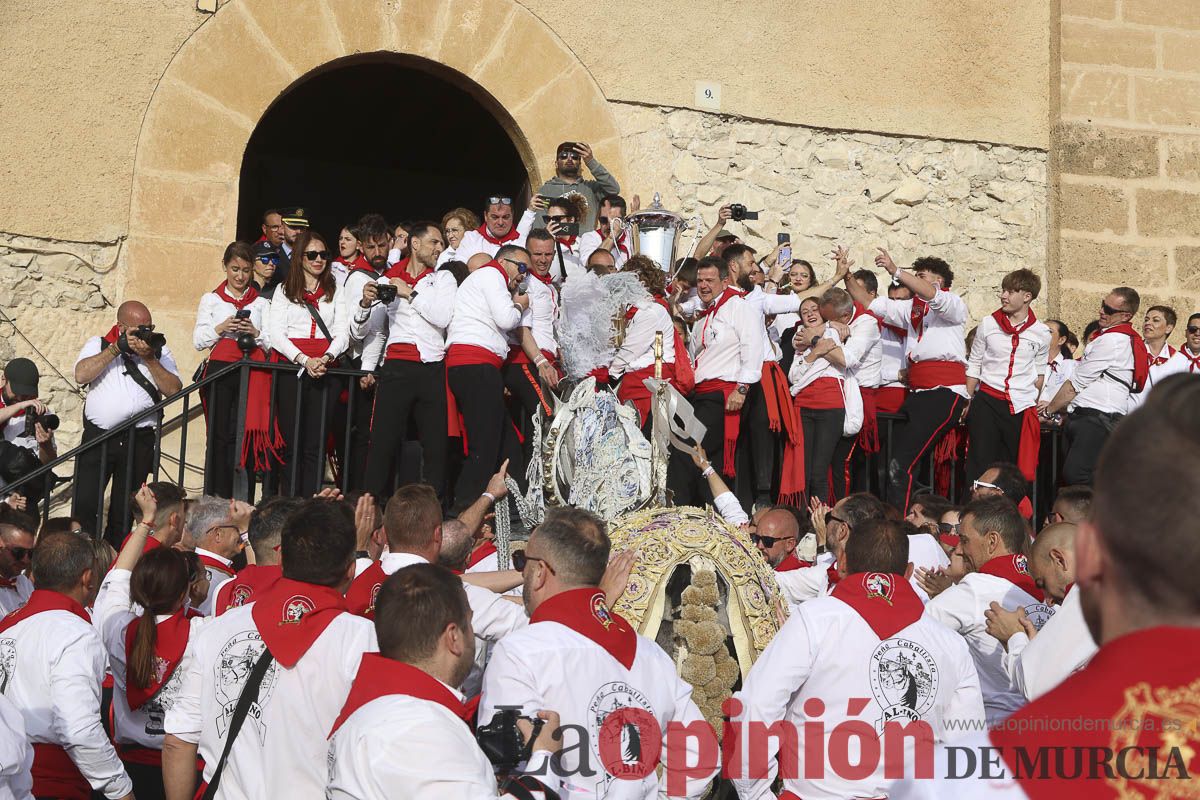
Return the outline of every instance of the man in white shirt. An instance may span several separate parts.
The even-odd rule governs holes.
[[[519,239],[514,243],[529,248],[528,236],[535,230],[542,229],[550,234],[553,254],[548,273],[554,284],[559,285],[568,278],[580,275],[585,271],[586,258],[581,253],[581,238],[579,234],[579,205],[574,197],[557,198],[548,202],[545,198],[535,197],[531,206],[526,210],[517,226]]]
[[[921,722],[935,741],[944,741],[983,723],[983,706],[978,677],[965,642],[929,615],[906,579],[909,558],[908,539],[901,523],[878,519],[861,524],[847,540],[844,560],[837,568],[842,577],[830,595],[807,602],[791,616],[753,666],[736,696],[726,739],[734,735],[741,746],[733,751],[732,742],[722,744],[741,757],[727,768],[736,769],[735,786],[741,800],[775,799],[770,786],[781,771],[785,797],[861,798],[883,796],[895,774],[915,774],[915,745],[892,734]],[[880,734],[877,755],[851,759],[846,740],[828,733],[849,721]],[[755,735],[755,725],[773,726],[782,721],[790,733],[785,737]],[[812,717],[819,717],[822,725],[817,741],[811,741]],[[841,774],[838,764],[862,764],[851,774]]]
[[[27,800],[32,797],[32,778],[31,771],[34,755],[33,748],[26,735],[24,722],[19,710],[2,694],[0,694],[0,800]]]
[[[744,405],[751,387],[761,380],[764,336],[762,315],[746,302],[741,291],[729,284],[735,279],[725,261],[705,259],[697,270],[698,293],[702,308],[692,327],[691,345],[695,367],[695,389],[690,399],[697,419],[707,427],[701,446],[710,456],[713,468],[730,478],[734,476],[736,451],[741,429]],[[677,505],[697,504],[708,500],[705,487],[686,459],[672,458],[668,473],[668,484]]]
[[[469,726],[474,716],[458,689],[473,665],[475,645],[471,608],[462,581],[442,566],[416,562],[397,571],[384,584],[378,598],[375,626],[381,652],[365,654],[345,705],[333,727],[329,743],[327,796],[335,800],[380,800],[396,797],[498,798],[494,768],[476,742]],[[539,711],[539,716],[549,720],[532,746],[536,763],[545,763],[559,745],[553,740],[559,729],[550,712]],[[532,725],[524,721],[516,723],[527,737]]]
[[[988,724],[997,723],[1025,703],[1025,698],[1013,684],[1003,664],[1004,648],[987,630],[986,612],[994,601],[1009,611],[1021,607],[1034,626],[1040,628],[1054,612],[1028,569],[1028,558],[1021,552],[1027,539],[1024,521],[1016,507],[1007,497],[995,496],[973,501],[961,512],[959,548],[968,572],[962,580],[931,599],[927,606],[931,615],[962,635],[970,647],[979,675]]]
[[[417,222],[410,227],[410,258],[398,262],[381,277],[363,284],[351,324],[351,336],[364,338],[363,369],[373,373],[381,359],[373,422],[366,469],[366,489],[375,497],[384,498],[390,493],[401,447],[412,419],[415,423],[422,451],[423,480],[444,497],[447,444],[447,406],[445,364],[445,332],[453,313],[457,284],[452,273],[434,270],[445,244],[439,227],[433,222]],[[394,286],[396,296],[388,303],[379,302],[380,286]]]
[[[932,777],[910,779],[890,789],[891,800],[1023,800],[1027,798],[1082,798],[1189,797],[1195,794],[1200,735],[1195,725],[1196,653],[1200,651],[1200,552],[1195,545],[1195,520],[1200,517],[1200,382],[1172,376],[1163,382],[1145,404],[1115,429],[1097,471],[1095,513],[1077,527],[1076,540],[1076,586],[1085,622],[1100,649],[1087,666],[1015,713],[1001,727],[965,738],[935,752]],[[1159,494],[1164,475],[1171,475],[1171,502],[1146,502]]]
[[[38,399],[39,371],[31,360],[24,358],[14,358],[6,364],[0,378],[0,430],[5,440],[26,448],[38,456],[43,464],[48,463],[58,456],[52,429],[46,427],[44,417],[50,413],[45,404]]]
[[[1185,341],[1172,358],[1174,361],[1181,362],[1179,371],[1191,374],[1200,373],[1200,312],[1190,315],[1187,324]]]
[[[513,465],[512,474],[524,476],[520,446],[504,403],[503,364],[509,353],[509,333],[518,326],[530,302],[529,295],[516,292],[514,287],[520,275],[530,269],[530,254],[524,247],[505,245],[497,250],[495,259],[473,271],[459,287],[455,295],[453,316],[447,331],[445,360],[449,387],[453,393],[466,429],[467,456],[454,489],[454,507],[461,509],[480,495],[489,478],[506,458]]]
[[[1030,305],[1040,292],[1041,279],[1027,268],[1006,274],[1001,284],[1001,307],[979,323],[968,360],[966,389],[970,398],[966,419],[969,441],[966,463],[966,479],[975,480],[993,462],[1017,463],[1027,480],[1035,480],[1040,446],[1040,425],[1036,407],[1048,367],[1050,330],[1038,320]]]
[[[581,234],[579,250],[580,258],[586,264],[591,255],[598,250],[605,250],[612,255],[616,269],[621,269],[632,254],[632,240],[625,220],[627,208],[624,198],[616,194],[606,196],[602,201],[596,221],[597,225],[595,230]],[[659,265],[665,269],[671,265]]]
[[[346,611],[343,594],[354,573],[355,534],[353,517],[345,506],[317,498],[308,500],[289,517],[281,536],[282,577],[247,605],[231,609],[191,636],[178,671],[183,675],[179,695],[166,714],[162,772],[168,800],[189,800],[194,796],[196,755],[204,759],[204,780],[215,787],[215,798],[289,797],[314,800],[323,797],[328,775],[325,764],[328,733],[346,699],[363,654],[378,650],[372,624]],[[237,710],[244,691],[248,693],[240,714]]]
[[[1034,541],[1030,555],[1030,569],[1038,586],[1045,590],[1047,598],[1056,605],[1055,613],[1039,631],[1020,608],[1011,612],[995,602],[986,613],[988,632],[1006,646],[1003,664],[1013,683],[1027,699],[1035,699],[1056,686],[1087,663],[1097,650],[1084,619],[1075,584],[1075,545],[1076,525],[1059,522],[1043,528]]]
[[[1143,341],[1130,323],[1139,308],[1140,298],[1135,289],[1118,286],[1102,300],[1099,318],[1100,330],[1086,345],[1082,359],[1078,363],[1069,381],[1065,382],[1052,401],[1039,403],[1040,412],[1049,417],[1065,408],[1069,413],[1066,429],[1067,453],[1062,472],[1063,482],[1074,485],[1091,485],[1094,469],[1105,442],[1128,408],[1130,391],[1140,391],[1148,376],[1149,356]]]
[[[154,348],[148,340],[154,337],[151,313],[143,303],[131,300],[122,303],[117,312],[117,323],[103,336],[94,336],[85,343],[74,366],[74,379],[80,386],[87,386],[81,444],[85,445],[179,391],[182,386],[175,361],[169,347]],[[77,458],[71,516],[100,532],[104,489],[111,479],[112,489],[104,535],[116,547],[128,532],[132,512],[131,499],[134,488],[144,482],[152,466],[155,430],[161,415],[152,414],[142,418],[131,431],[108,442],[106,447],[92,447]]]
[[[484,253],[494,259],[501,247],[506,245],[519,243],[520,233],[516,230],[512,198],[503,196],[491,196],[487,200],[483,215],[483,224],[477,229],[465,233],[459,246],[454,254],[454,259],[468,264],[472,257],[480,253]],[[444,252],[438,262],[438,267],[450,260],[449,254]]]
[[[21,712],[26,733],[34,746],[33,796],[87,800],[95,790],[110,800],[132,797],[132,784],[101,723],[100,700],[106,660],[103,644],[84,607],[95,600],[94,549],[90,540],[77,534],[66,532],[49,535],[37,544],[32,566],[36,578],[35,589],[25,606],[0,621],[0,692]]]
[[[581,737],[586,730],[586,739],[564,747],[556,770],[563,781],[560,797],[564,800],[599,797],[619,800],[657,795],[663,787],[654,768],[617,778],[604,766],[601,730],[611,731],[604,721],[614,713],[651,716],[663,732],[669,723],[705,725],[689,685],[679,678],[673,661],[658,644],[637,634],[631,625],[610,610],[599,584],[607,567],[610,545],[603,520],[580,509],[552,509],[531,536],[521,557],[514,560],[524,573],[523,601],[531,613],[530,625],[505,637],[495,647],[485,675],[478,720],[488,724],[500,707],[516,707],[526,716],[551,708]],[[609,767],[653,764],[655,755],[669,756],[664,743],[627,735],[624,730],[620,765],[607,761]],[[701,797],[719,766],[714,756],[710,770],[694,772],[670,796]],[[672,748],[671,761],[684,756],[689,767],[701,763],[696,740],[690,736],[686,747]],[[670,782],[671,760],[666,762]]]
[[[231,501],[209,496],[201,496],[189,505],[182,543],[185,549],[194,550],[208,575],[209,585],[207,596],[197,611],[206,616],[214,615],[214,601],[223,584],[235,576],[232,560],[241,550],[241,528],[231,515]]]
[[[967,307],[961,297],[949,291],[955,276],[948,263],[939,258],[926,256],[914,260],[912,273],[898,267],[885,249],[880,248],[875,263],[913,292],[912,299],[903,301],[880,298],[870,301],[866,292],[853,281],[846,285],[854,299],[882,318],[885,323],[906,329],[905,361],[909,393],[901,409],[907,419],[895,426],[891,457],[888,466],[888,501],[905,511],[913,490],[914,474],[922,456],[934,449],[945,434],[957,425],[967,399],[964,325],[967,317]]]
[[[34,589],[33,584],[29,577],[25,574],[29,567],[36,541],[33,531],[26,530],[16,524],[0,522],[0,617],[7,615],[25,603]]]

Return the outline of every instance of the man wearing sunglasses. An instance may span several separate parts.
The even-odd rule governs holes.
[[[439,257],[438,268],[452,258],[469,264],[472,257],[482,253],[494,259],[501,247],[511,244],[521,245],[522,234],[514,226],[515,219],[512,196],[494,195],[487,198],[483,214],[483,222],[477,229],[468,231],[464,234],[457,250],[446,250]]]
[[[1091,485],[1095,466],[1105,442],[1128,408],[1131,394],[1142,391],[1149,374],[1149,354],[1144,341],[1130,324],[1139,307],[1140,298],[1136,290],[1128,287],[1117,287],[1102,300],[1098,319],[1099,331],[1085,346],[1085,350],[1070,379],[1065,381],[1051,402],[1038,403],[1043,416],[1051,416],[1065,409],[1069,412],[1066,428],[1067,453],[1063,468],[1063,482],[1074,485]]]
[[[1180,347],[1172,358],[1180,363],[1181,368],[1179,371],[1194,374],[1200,373],[1200,313],[1194,313],[1188,318],[1185,343]]]
[[[36,541],[32,532],[10,523],[0,523],[0,618],[20,607],[29,597],[34,587],[29,577],[25,574],[29,567]]]
[[[596,160],[590,147],[587,143],[566,141],[560,144],[556,150],[555,177],[547,181],[537,190],[537,194],[549,198],[559,197],[573,192],[582,195],[587,203],[586,212],[579,221],[583,230],[592,230],[596,224],[596,213],[605,196],[620,194],[620,185],[607,169]],[[583,178],[582,170],[584,164],[594,178],[590,180]]]
[[[751,534],[751,539],[766,560],[776,572],[786,572],[813,565],[809,562],[801,561],[795,554],[799,533],[799,525],[795,516],[786,508],[776,507],[767,511],[759,518],[755,532]]]

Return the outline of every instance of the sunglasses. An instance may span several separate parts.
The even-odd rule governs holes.
[[[1189,325],[1186,329],[1187,334],[1192,335],[1196,335],[1200,334],[1200,326],[1191,326]]]
[[[1116,309],[1102,302],[1100,307],[1103,314],[1108,315],[1112,315],[1126,313],[1130,313],[1119,309]]]
[[[502,257],[500,260],[516,265],[520,273],[525,273],[529,268],[528,264],[521,261],[506,257]]]
[[[505,205],[512,206],[514,201],[509,197],[493,196],[488,198],[488,205]]]
[[[553,568],[546,559],[538,557],[528,556],[525,550],[517,550],[511,553],[512,564],[515,570],[523,572],[527,564],[534,561],[542,562],[554,574]]]
[[[574,151],[562,151],[558,153],[558,160],[580,160],[581,158],[580,154]]]
[[[274,256],[262,256],[258,258],[258,262],[264,264],[273,264],[277,266],[279,262],[278,258]]]
[[[949,534],[955,534],[959,530],[960,524],[958,523],[953,523],[939,522],[937,526],[940,533]]]
[[[976,479],[972,484],[972,490],[974,491],[983,488],[991,489],[999,491],[1002,491],[1001,487],[995,484]]]
[[[852,530],[852,525],[848,521],[835,516],[831,510],[825,514],[825,522],[826,526],[835,521],[845,525]]]
[[[751,534],[750,539],[757,545],[761,545],[766,548],[769,548],[780,542],[796,539],[793,537],[772,537],[755,534]]]
[[[329,259],[327,251],[310,250],[304,252],[304,256],[308,261],[325,260]]]
[[[572,218],[567,215],[543,215],[543,219],[547,222],[552,222],[561,223],[567,221]]]
[[[23,561],[31,557],[34,548],[29,548],[14,546],[10,546],[5,548],[11,555],[14,561]]]

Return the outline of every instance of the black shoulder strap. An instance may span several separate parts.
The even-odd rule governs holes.
[[[142,389],[148,394],[154,404],[159,403],[162,399],[162,394],[153,383],[142,372],[138,366],[129,355],[122,353],[121,356],[125,369],[126,374]]]
[[[233,745],[253,704],[258,700],[260,688],[266,673],[274,659],[269,650],[264,646],[263,652],[254,666],[240,694],[232,716],[223,751],[203,795],[202,800],[213,800]]]
[[[559,794],[552,791],[540,781],[529,775],[513,775],[500,782],[498,789],[508,794],[519,800],[536,800],[538,792],[547,800],[559,800]]]
[[[303,304],[314,321],[322,333],[331,342],[333,338],[323,320],[318,310],[314,304],[304,302]]]

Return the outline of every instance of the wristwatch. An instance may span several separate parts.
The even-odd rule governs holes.
[[[749,385],[742,383],[738,383],[736,389],[737,392],[742,395],[746,395],[748,393]]]
[[[357,550],[354,555],[355,559],[362,559],[371,560],[370,553],[366,550]]]

